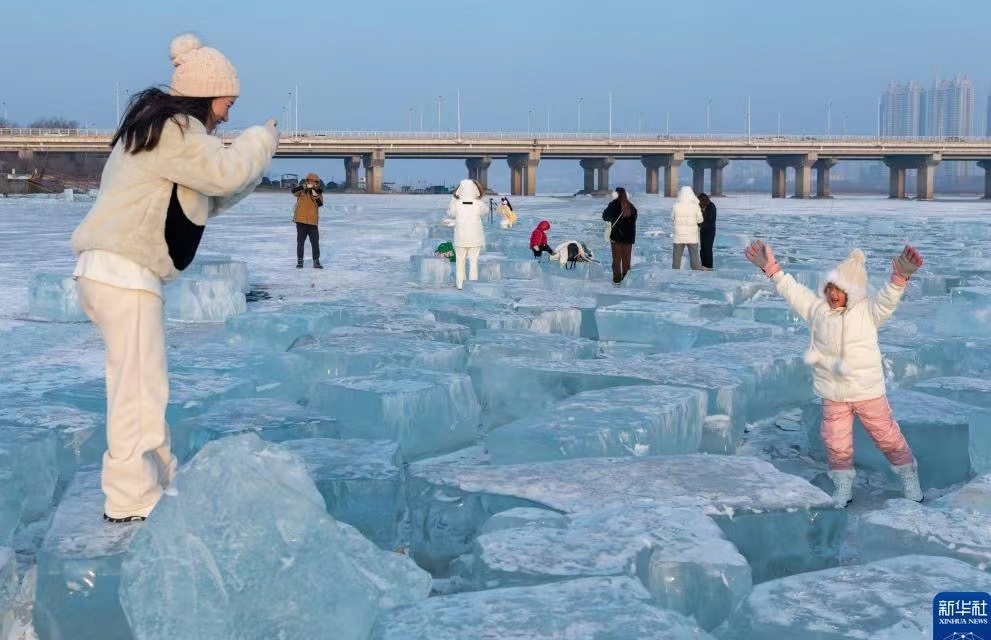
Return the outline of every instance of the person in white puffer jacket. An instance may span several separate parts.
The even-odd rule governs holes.
[[[475,180],[466,179],[461,181],[454,193],[447,210],[448,225],[454,226],[454,242],[456,269],[456,288],[462,290],[465,279],[465,262],[469,262],[467,279],[475,282],[478,278],[478,259],[485,242],[482,218],[486,211],[482,201],[483,190]]]
[[[704,221],[698,198],[690,186],[682,186],[672,210],[673,244],[672,269],[679,270],[685,249],[689,251],[691,270],[702,270],[699,249],[700,238],[699,233],[699,225]]]
[[[886,397],[884,375],[877,331],[893,313],[904,293],[908,280],[923,263],[923,258],[909,245],[893,260],[890,280],[876,296],[868,297],[864,253],[855,248],[846,260],[828,273],[821,297],[782,271],[770,246],[755,240],[745,251],[746,258],[760,268],[776,285],[778,292],[810,328],[810,345],[804,360],[813,368],[814,392],[822,398],[823,420],[821,434],[826,447],[830,477],[835,487],[833,498],[840,507],[851,501],[855,474],[853,466],[853,419],[856,415],[876,445],[886,457],[901,481],[905,497],[918,502],[923,499],[918,477],[917,462],[894,417]]]
[[[218,50],[203,46],[195,36],[185,34],[172,41],[171,56],[175,68],[168,93],[152,87],[134,97],[112,141],[113,148],[102,173],[99,194],[93,206],[71,237],[72,250],[80,256],[74,272],[81,306],[100,331],[106,347],[107,418],[107,450],[103,456],[102,485],[105,495],[104,518],[112,523],[146,519],[171,481],[176,469],[165,418],[169,392],[163,313],[162,283],[178,276],[193,260],[208,219],[237,202],[255,188],[277,149],[279,137],[274,120],[245,130],[228,146],[212,132],[225,120],[240,91],[236,70]]]

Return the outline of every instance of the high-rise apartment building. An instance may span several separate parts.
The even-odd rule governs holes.
[[[891,83],[882,95],[880,107],[880,133],[882,137],[912,137],[921,135],[921,126],[923,115],[923,96],[925,92],[920,82],[913,81],[906,84]]]
[[[921,135],[939,137],[965,137],[973,135],[974,105],[973,84],[967,77],[959,76],[952,80],[935,81],[932,87],[924,92],[922,119],[920,130]]]

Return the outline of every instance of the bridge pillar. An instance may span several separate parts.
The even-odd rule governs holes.
[[[817,174],[816,183],[816,198],[831,198],[830,187],[829,181],[831,168],[837,164],[837,160],[830,158],[819,158],[813,166],[816,170]]]
[[[796,167],[795,188],[794,198],[804,199],[809,198],[811,193],[811,167],[805,164],[803,164]]]
[[[597,168],[598,178],[597,183],[598,191],[602,193],[606,193],[610,192],[609,175],[609,169],[615,162],[614,158],[602,158],[600,162],[598,169]]]
[[[382,177],[385,159],[384,151],[379,149],[363,156],[363,162],[365,169],[365,175],[366,193],[373,194],[381,193]]]
[[[646,183],[646,194],[659,194],[659,169],[661,165],[649,162],[647,157],[640,159],[646,171],[645,181]]]
[[[722,171],[729,162],[726,158],[694,158],[687,161],[689,165],[692,169],[693,173],[693,189],[697,195],[705,191],[705,171],[708,169],[710,173],[710,195],[715,196],[723,196],[723,176]]]
[[[585,162],[583,159],[580,163],[583,170],[583,185],[584,183],[583,189],[584,193],[589,194],[593,193],[595,190],[595,168],[585,166]]]
[[[468,173],[469,179],[475,180],[482,186],[483,192],[488,189],[487,178],[487,173],[488,169],[491,164],[491,157],[485,156],[486,157],[469,158],[465,160]]]
[[[796,176],[794,198],[809,198],[811,190],[811,168],[818,160],[817,153],[803,154],[771,155],[766,158],[772,169],[772,197],[779,198],[786,196],[786,180],[788,168],[794,168]]]
[[[894,199],[906,199],[905,189],[906,175],[906,169],[899,167],[890,167],[889,188],[889,198]]]
[[[710,168],[711,174],[710,186],[711,190],[709,195],[713,197],[720,197],[724,196],[723,185],[723,170],[730,162],[724,158],[719,158],[714,160]]]
[[[584,172],[584,189],[587,194],[604,194],[610,192],[609,179],[609,170],[616,160],[610,157],[604,158],[588,158],[580,160],[580,165]]]
[[[922,200],[932,200],[934,196],[934,168],[941,160],[941,154],[937,154],[890,156],[884,158],[885,165],[889,167],[890,172],[889,189],[889,198],[896,199],[903,199],[907,196],[905,192],[906,170],[917,170],[917,199]]]
[[[705,186],[705,165],[700,163],[700,160],[693,159],[688,160],[688,164],[691,169],[693,174],[692,181],[693,190],[696,194],[704,192]]]
[[[362,160],[362,156],[352,156],[344,159],[345,175],[345,190],[357,190],[359,186],[359,172]]]
[[[982,198],[991,200],[991,158],[986,160],[982,160],[977,163],[979,167],[985,170],[984,197]]]
[[[923,164],[918,167],[917,172],[917,200],[934,200],[934,167],[927,164]]]
[[[786,197],[786,186],[787,172],[786,167],[772,166],[772,182],[771,191],[772,198],[782,198]]]
[[[525,154],[512,154],[508,156],[507,161],[511,170],[511,195],[535,195],[536,189],[536,170],[540,160],[540,152],[532,151]]]

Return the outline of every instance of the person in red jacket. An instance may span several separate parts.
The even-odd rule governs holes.
[[[548,240],[546,232],[550,229],[550,224],[547,220],[542,220],[531,234],[529,245],[535,258],[539,259],[544,251],[553,255],[553,251],[548,244]]]

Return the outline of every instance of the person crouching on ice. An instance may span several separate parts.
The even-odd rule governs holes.
[[[450,202],[447,213],[448,219],[453,219],[455,260],[456,264],[456,288],[462,290],[465,277],[465,261],[469,261],[468,279],[475,282],[478,278],[478,258],[485,241],[482,218],[486,210],[482,201],[483,190],[475,180],[465,179],[457,187]]]
[[[500,227],[504,229],[511,228],[516,224],[517,216],[510,202],[506,197],[502,197],[498,212],[501,216]]]
[[[578,263],[597,263],[591,250],[583,243],[573,240],[569,240],[558,245],[551,257],[552,260],[556,260],[566,269],[575,269]]]
[[[551,226],[547,220],[542,220],[531,233],[529,245],[535,259],[539,259],[543,252],[553,255],[554,251],[549,247],[547,233]]]
[[[829,475],[835,486],[833,500],[843,508],[851,501],[855,474],[853,466],[853,419],[856,415],[875,444],[887,458],[902,485],[905,498],[919,502],[923,500],[918,477],[917,463],[892,413],[887,400],[877,330],[893,313],[904,293],[908,280],[923,263],[921,255],[911,246],[906,246],[901,254],[892,260],[893,269],[890,280],[876,296],[868,297],[864,254],[858,249],[852,250],[848,258],[829,273],[821,297],[782,271],[770,246],[758,240],[751,243],[745,252],[746,258],[762,270],[775,283],[778,292],[810,328],[810,347],[804,359],[813,368],[814,392],[822,398],[823,420],[821,434],[827,450]]]

